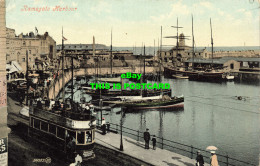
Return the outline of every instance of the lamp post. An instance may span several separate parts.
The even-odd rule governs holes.
[[[123,151],[123,144],[122,131],[122,113],[123,111],[121,106],[121,115],[120,128],[120,136],[121,134],[120,143],[120,151]]]

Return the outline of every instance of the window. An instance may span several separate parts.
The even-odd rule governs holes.
[[[26,46],[26,42],[24,40],[23,42],[23,46]]]
[[[57,127],[57,137],[64,139],[65,137],[65,129],[63,128]]]
[[[30,126],[33,127],[33,120],[35,119],[31,118],[30,122]]]
[[[29,54],[31,54],[31,50],[29,50]]]
[[[49,132],[55,135],[56,135],[56,126],[51,124],[49,124]]]
[[[77,134],[77,144],[84,144],[85,140],[84,142],[85,138],[85,132],[78,131]]]
[[[48,123],[42,121],[41,124],[41,130],[48,132]]]
[[[72,137],[75,138],[76,138],[76,132],[74,131],[67,130],[67,134],[72,138]]]
[[[234,64],[232,64],[234,63],[230,64],[230,68],[233,69],[234,69]]]
[[[92,141],[92,131],[90,130],[91,131],[86,131],[86,143],[91,143]]]
[[[40,129],[40,121],[38,119],[34,119],[34,128]]]
[[[22,58],[22,62],[25,62],[25,58]]]

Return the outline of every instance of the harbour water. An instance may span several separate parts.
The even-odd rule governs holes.
[[[135,111],[127,113],[123,116],[123,126],[144,132],[146,128],[149,128],[150,133],[159,137],[189,145],[202,149],[206,149],[207,146],[212,145],[219,147],[217,153],[223,155],[227,155],[234,158],[254,164],[258,165],[259,159],[259,150],[260,130],[259,126],[260,122],[259,109],[260,103],[259,101],[260,97],[259,84],[229,82],[215,83],[202,82],[183,80],[163,78],[162,82],[171,84],[172,94],[176,96],[184,95],[185,99],[184,110],[173,111],[167,110],[157,110]],[[116,112],[120,111],[120,108],[116,108],[111,111],[104,111],[103,115],[108,123],[120,124],[121,115],[116,113]],[[78,90],[74,96],[77,101],[82,95]],[[238,100],[237,96],[242,96],[242,100]],[[135,136],[127,135],[131,137],[136,138]],[[92,98],[88,97],[86,98],[89,100]]]

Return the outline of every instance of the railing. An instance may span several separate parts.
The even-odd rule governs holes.
[[[198,150],[200,151],[204,158],[204,161],[209,161],[210,164],[210,157],[208,156],[209,152],[203,149],[197,148],[192,145],[188,145],[174,141],[169,140],[162,137],[156,137],[157,143],[158,144],[159,144],[162,149],[166,149],[183,155],[191,158],[192,159],[196,159],[196,154]],[[217,154],[218,158],[218,162],[223,164],[227,166],[237,166],[242,165],[240,166],[248,165],[257,166],[254,164],[250,163],[233,158],[227,155],[225,155]],[[132,138],[136,139],[137,141],[144,142],[143,139],[143,132],[141,131],[122,126],[122,132],[124,135],[128,135]],[[109,131],[116,133],[120,133],[120,125],[111,123],[109,123],[110,127]],[[101,123],[99,122],[101,122],[98,118],[97,122],[97,126],[99,126],[100,128]]]

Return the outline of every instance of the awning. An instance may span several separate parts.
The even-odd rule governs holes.
[[[6,70],[9,72],[7,73],[21,72],[22,72],[23,69],[22,68],[17,61],[11,61],[11,63],[10,64],[6,64]]]

